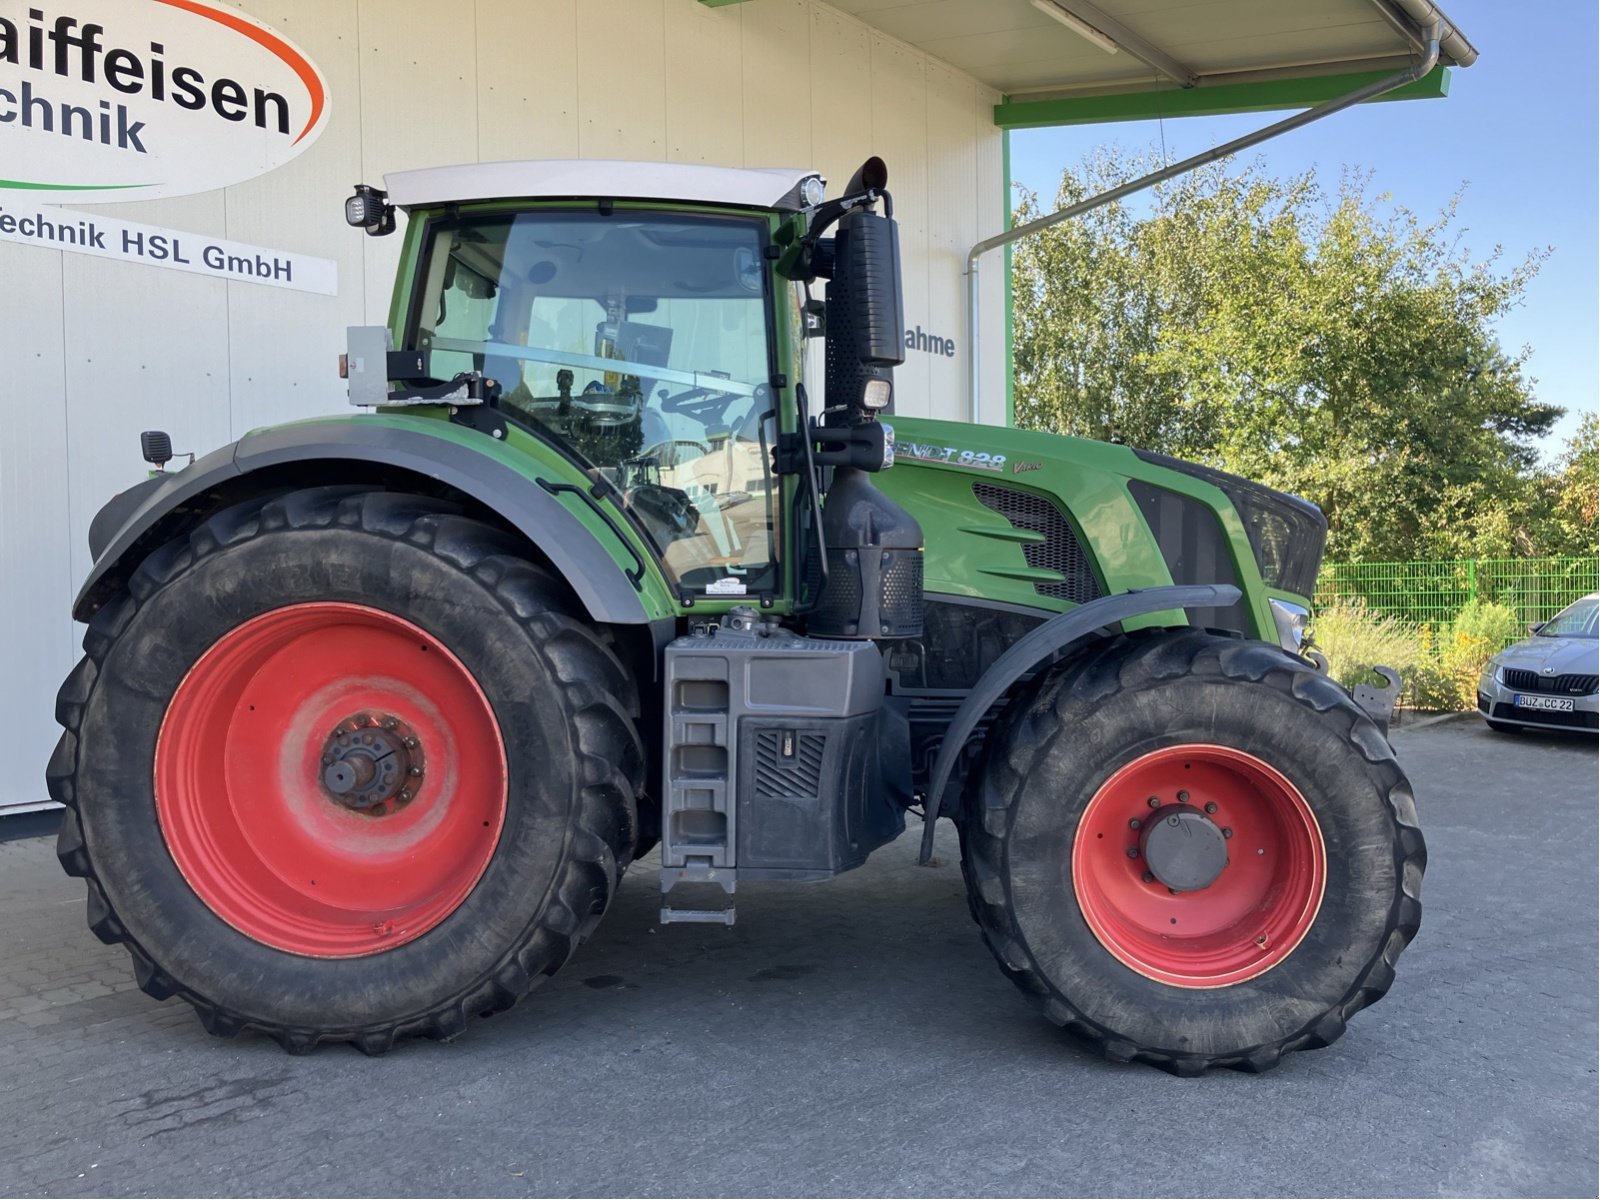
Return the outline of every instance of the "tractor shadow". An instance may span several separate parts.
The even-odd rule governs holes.
[[[941,828],[935,864],[916,865],[917,838],[910,833],[878,852],[864,867],[833,880],[808,884],[743,884],[737,896],[737,925],[661,924],[656,854],[631,867],[599,929],[560,972],[515,1008],[468,1032],[469,1038],[540,1042],[576,1026],[625,1033],[642,1051],[669,1045],[697,1055],[709,1051],[708,1032],[718,1047],[743,1041],[778,1068],[796,1054],[845,1050],[857,1038],[915,1055],[935,1039],[944,1050],[990,1056],[1057,1054],[1095,1066],[1102,1062],[1045,1021],[1000,972],[969,916],[954,831]]]

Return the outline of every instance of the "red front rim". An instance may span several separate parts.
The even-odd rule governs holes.
[[[377,954],[421,936],[454,912],[485,873],[507,814],[507,765],[499,724],[472,674],[440,641],[409,621],[371,607],[342,603],[306,603],[278,609],[247,621],[222,637],[191,669],[170,701],[156,747],[154,780],[157,814],[166,845],[191,888],[221,920],[260,943],[303,956],[339,958]],[[377,800],[377,781],[359,809],[328,785],[328,763],[366,728],[385,730],[390,793]]]
[[[1320,828],[1303,795],[1280,773],[1253,755],[1228,747],[1204,744],[1175,746],[1145,754],[1122,767],[1101,786],[1084,810],[1072,851],[1072,881],[1081,911],[1100,943],[1124,965],[1149,978],[1178,987],[1216,988],[1252,979],[1284,961],[1308,933],[1320,908],[1326,880],[1326,852]],[[1227,835],[1227,864],[1208,887],[1175,893],[1152,875],[1139,852],[1142,824],[1156,808],[1180,804],[1199,808]]]

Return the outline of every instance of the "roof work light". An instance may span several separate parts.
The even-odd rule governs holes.
[[[394,208],[387,202],[387,193],[369,185],[357,184],[353,195],[345,201],[345,220],[353,227],[364,229],[370,236],[382,236],[393,232],[396,227]]]

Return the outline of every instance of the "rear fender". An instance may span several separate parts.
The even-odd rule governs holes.
[[[74,617],[85,622],[123,585],[147,554],[229,504],[297,487],[356,482],[404,490],[408,480],[437,490],[439,485],[476,503],[527,538],[567,582],[594,622],[640,626],[668,617],[654,602],[651,567],[601,509],[628,566],[620,565],[601,539],[569,508],[566,493],[583,491],[560,479],[532,475],[453,436],[453,427],[440,423],[442,434],[429,431],[421,420],[405,424],[358,418],[286,425],[256,432],[195,462],[186,469],[140,483],[109,502],[91,525],[90,542],[96,561],[75,602]]]
[[[1092,636],[1099,629],[1134,617],[1170,610],[1223,607],[1239,599],[1239,589],[1230,585],[1159,586],[1095,599],[1049,619],[1016,642],[989,667],[957,710],[942,740],[925,796],[925,820],[920,859],[926,864],[932,856],[934,828],[951,775],[962,750],[985,714],[1015,683],[1075,643]]]

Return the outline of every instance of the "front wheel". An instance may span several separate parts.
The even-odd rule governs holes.
[[[1003,970],[1041,1003],[1047,1016],[1116,1060],[1142,1059],[1183,1075],[1218,1066],[1266,1070],[1286,1052],[1332,1043],[1353,1013],[1380,998],[1392,982],[1396,958],[1418,929],[1425,850],[1408,784],[1385,738],[1339,686],[1276,647],[1189,631],[1112,638],[1043,676],[1015,701],[995,732],[962,821],[963,862],[973,913]]]
[[[230,508],[151,554],[89,626],[84,658],[62,688],[57,711],[65,730],[48,773],[52,796],[66,805],[57,851],[66,870],[87,880],[90,928],[105,941],[126,944],[145,992],[188,999],[213,1034],[258,1028],[296,1052],[333,1039],[377,1053],[408,1033],[450,1038],[474,1015],[504,1008],[563,964],[604,911],[638,836],[636,804],[644,773],[631,680],[601,639],[569,613],[563,587],[494,529],[420,497],[324,487]]]

